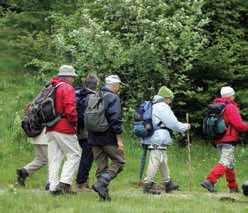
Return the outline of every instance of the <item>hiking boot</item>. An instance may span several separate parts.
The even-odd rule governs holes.
[[[49,191],[49,194],[55,196],[61,194],[60,192],[56,191]]]
[[[49,191],[50,183],[47,183],[45,186],[45,190],[48,191]]]
[[[207,180],[204,180],[201,184],[201,186],[205,188],[210,192],[216,192],[215,187],[214,189],[214,185],[211,181]]]
[[[171,180],[169,182],[165,182],[164,184],[165,192],[168,193],[169,193],[174,190],[178,190],[179,189],[179,185],[175,184],[173,184]]]
[[[239,188],[230,188],[230,193],[239,193],[240,192]]]
[[[56,187],[55,189],[55,193],[57,191],[58,194],[69,194],[74,195],[77,193],[71,189],[71,185],[69,184],[64,183],[60,182],[59,183]]]
[[[85,182],[81,184],[76,184],[76,189],[74,189],[78,192],[84,192],[82,191],[87,192],[92,192],[93,191],[91,186],[90,186],[88,182]]]
[[[98,193],[100,200],[101,200],[105,201],[106,200],[110,201],[111,200],[111,196],[110,198],[108,191],[109,193],[109,191],[107,187],[109,185],[111,178],[108,173],[103,173],[105,174],[102,174],[95,184],[92,185],[93,190]]]
[[[156,195],[158,195],[162,192],[161,191],[154,189],[154,183],[152,182],[147,182],[149,183],[144,183],[143,193],[144,191],[144,193],[148,193]]]
[[[28,177],[29,176],[28,172],[23,168],[18,168],[17,170],[16,168],[16,173],[18,177],[17,180],[20,185],[25,186],[25,181],[27,176]]]
[[[243,193],[246,197],[247,195],[248,197],[248,181],[247,181],[242,185]]]

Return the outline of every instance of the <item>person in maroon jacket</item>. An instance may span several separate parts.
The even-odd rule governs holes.
[[[74,89],[72,85],[71,85],[74,81],[74,79],[77,75],[74,68],[68,65],[64,65],[59,68],[59,72],[57,77],[51,79],[50,82],[54,83],[55,85],[61,82],[64,82],[56,89],[55,100],[55,105],[56,111],[62,115],[62,119],[58,121],[55,125],[51,127],[47,127],[48,145],[48,156],[49,172],[50,194],[56,195],[57,194],[74,194],[75,192],[71,190],[71,186],[73,178],[74,173],[78,166],[81,157],[80,150],[76,134],[77,130],[77,122],[76,99]],[[65,156],[66,158],[62,170],[60,180],[58,175],[61,163]]]
[[[231,193],[234,192],[239,193],[238,183],[236,181],[234,167],[234,155],[235,147],[237,144],[238,137],[239,135],[238,131],[248,131],[248,123],[243,122],[240,114],[238,110],[238,104],[234,101],[235,97],[235,92],[232,87],[226,86],[221,88],[220,95],[221,93],[221,98],[215,98],[214,103],[222,102],[220,103],[226,103],[224,114],[224,120],[228,126],[225,135],[221,138],[217,140],[213,141],[213,142],[217,149],[220,154],[220,158],[219,163],[215,165],[207,176],[205,180],[200,185],[205,188],[211,192],[216,192],[214,185],[221,176],[225,175],[227,183]]]

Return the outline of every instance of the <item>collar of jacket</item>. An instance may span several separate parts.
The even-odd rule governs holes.
[[[228,102],[233,104],[237,106],[239,105],[235,102],[235,101],[230,98],[224,97],[220,97],[222,98],[218,98],[214,99],[213,103],[220,103],[218,102],[224,103]]]
[[[163,102],[165,103],[164,98],[160,96],[156,95],[153,97],[152,103],[154,104],[158,103]]]
[[[111,89],[105,86],[101,88],[101,91],[106,92],[114,93]]]

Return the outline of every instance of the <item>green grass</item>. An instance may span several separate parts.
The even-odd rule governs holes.
[[[161,193],[161,195],[155,196],[144,194],[141,188],[131,182],[139,182],[139,170],[141,150],[138,144],[138,140],[132,138],[127,134],[124,135],[125,150],[127,163],[124,169],[117,178],[112,181],[110,185],[110,194],[112,197],[112,202],[100,202],[96,193],[79,193],[75,196],[63,196],[53,197],[43,190],[46,182],[47,174],[47,167],[43,168],[31,177],[27,178],[26,187],[24,188],[16,184],[16,178],[15,169],[23,166],[31,161],[34,155],[33,147],[23,133],[20,127],[20,122],[22,118],[22,111],[25,106],[36,94],[43,85],[44,80],[33,77],[20,71],[20,64],[13,59],[10,58],[0,59],[2,79],[4,83],[0,87],[0,121],[1,125],[0,132],[0,212],[106,212],[110,213],[121,212],[212,212],[248,212],[248,205],[244,203],[226,202],[219,201],[220,196],[228,196],[233,197],[238,200],[248,201],[248,198],[240,194],[229,194],[224,178],[221,178],[216,185],[218,193],[214,194],[208,193],[200,187],[200,183],[205,177],[211,168],[218,160],[218,155],[215,149],[210,146],[203,145],[203,142],[194,139],[191,147],[192,169],[192,191],[189,190],[189,181],[187,153],[187,148],[179,148],[176,141],[168,150],[170,172],[174,182],[180,185],[181,191],[174,192],[170,194]],[[238,147],[236,154],[236,163],[237,179],[240,185],[248,178],[247,173],[248,148]],[[90,174],[90,184],[95,181],[94,175],[96,168],[94,164]],[[156,182],[161,185],[159,173],[156,177]]]

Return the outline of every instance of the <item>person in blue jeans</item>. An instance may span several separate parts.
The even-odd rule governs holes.
[[[89,177],[89,173],[92,166],[93,160],[93,156],[92,147],[88,142],[88,134],[86,130],[84,129],[82,125],[83,121],[80,120],[80,116],[79,116],[78,123],[78,133],[77,133],[79,144],[82,149],[82,153],[80,162],[76,179],[76,191],[79,192],[84,191],[91,192],[92,190],[91,186],[90,186],[88,181]],[[95,75],[89,74],[86,78],[84,84],[84,86],[79,86],[75,87],[76,97],[77,98],[83,97],[87,97],[90,93],[91,94],[95,93],[95,91],[98,85],[99,81],[97,77]],[[77,104],[77,107],[87,108],[86,107],[87,102],[85,105],[81,105]],[[77,109],[79,115],[79,110],[79,109]],[[81,109],[83,111],[86,109]]]

